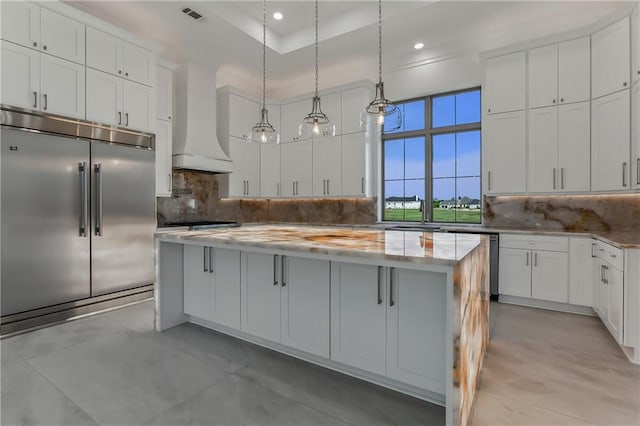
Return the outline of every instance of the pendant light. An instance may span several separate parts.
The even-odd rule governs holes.
[[[322,112],[320,97],[318,91],[318,0],[315,0],[315,92],[312,101],[312,110],[303,120],[299,127],[298,132],[299,136],[305,138],[319,136],[335,136],[335,125],[332,124],[328,116]]]
[[[268,111],[266,107],[266,0],[263,0],[263,88],[260,121],[252,127],[248,138],[250,142],[267,143],[279,143],[279,135],[274,128],[269,122],[268,117]]]
[[[378,55],[378,65],[379,79],[376,85],[376,94],[374,100],[367,105],[365,112],[370,117],[365,117],[361,125],[366,126],[365,122],[372,116],[376,116],[376,125],[383,126],[385,131],[391,131],[398,130],[402,124],[402,116],[399,108],[390,101],[384,97],[384,84],[382,80],[382,0],[379,0],[378,9],[379,16],[378,25],[378,38],[379,44]]]

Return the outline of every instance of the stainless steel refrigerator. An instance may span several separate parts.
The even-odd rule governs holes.
[[[62,319],[150,295],[154,279],[155,179],[154,135],[104,127],[86,122],[2,107],[0,172],[1,204],[1,312],[3,333],[14,331],[21,322],[22,328]]]

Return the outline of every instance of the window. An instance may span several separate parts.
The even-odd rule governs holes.
[[[481,223],[481,181],[480,166],[481,162],[480,89],[473,89],[410,100],[398,103],[403,117],[402,127],[396,131],[383,130],[383,195],[384,209],[383,220],[417,222],[427,221],[436,222]]]

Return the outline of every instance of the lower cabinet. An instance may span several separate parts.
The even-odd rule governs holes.
[[[364,265],[358,265],[333,262],[332,267],[331,315],[332,331],[331,359],[358,368],[386,376],[404,383],[438,392],[445,393],[445,353],[442,348],[446,347],[445,330],[442,326],[446,321],[446,307],[441,300],[446,300],[446,280],[444,274]]]
[[[249,252],[242,252],[242,259],[242,331],[268,340],[275,341],[302,351],[329,358],[330,320],[330,265],[329,261]]]
[[[569,244],[569,303],[574,305],[587,306],[594,306],[594,300],[593,271],[591,265],[593,261],[595,241],[591,238],[570,238]]]
[[[506,295],[522,297],[531,297],[531,281],[530,250],[515,249],[509,248],[500,248],[499,255],[499,292]]]
[[[195,317],[215,322],[236,329],[240,329],[240,252],[235,250],[189,245],[184,245],[184,312]]]
[[[568,303],[568,253],[564,252],[540,251],[532,251],[532,258],[533,256],[531,279],[531,297],[542,300],[546,300],[564,303]]]
[[[621,344],[623,343],[624,293],[623,281],[625,276],[621,267],[621,262],[611,261],[611,258],[616,259],[619,255],[617,249],[613,248],[606,244],[598,242],[597,247],[597,253],[594,264],[594,292],[595,298],[594,305],[594,309],[616,341]]]

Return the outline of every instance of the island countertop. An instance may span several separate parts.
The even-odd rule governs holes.
[[[318,226],[248,225],[239,227],[207,229],[203,230],[169,230],[156,232],[156,238],[166,241],[182,243],[193,241],[204,243],[221,244],[314,253],[319,254],[348,256],[426,264],[455,265],[480,244],[485,236],[474,234],[459,233],[455,234],[375,229],[369,228],[349,228]]]

